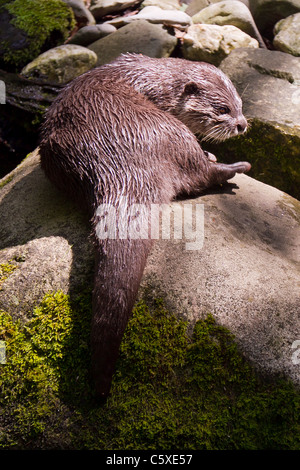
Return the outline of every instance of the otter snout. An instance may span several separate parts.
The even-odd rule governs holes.
[[[236,125],[237,134],[242,134],[246,132],[248,125],[246,118],[243,116],[237,120],[237,127]]]

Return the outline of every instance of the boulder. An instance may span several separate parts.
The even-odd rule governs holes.
[[[38,142],[41,122],[45,110],[53,101],[62,87],[57,85],[42,83],[33,79],[27,79],[20,74],[11,73],[0,70],[0,83],[5,84],[5,104],[1,105],[0,122],[0,179],[18,165],[30,151],[36,147]]]
[[[223,1],[209,5],[209,6],[203,9],[192,17],[193,23],[215,24],[220,26],[227,25],[231,25],[235,26],[254,38],[258,40],[261,46],[265,47],[264,42],[257,28],[250,12],[246,5],[239,1],[235,0],[231,0],[227,1]]]
[[[300,27],[300,12],[290,16],[285,19],[281,20],[275,25],[274,30],[274,36],[273,45],[275,49],[291,54],[295,56],[300,56],[300,33],[299,35]]]
[[[243,107],[246,117],[250,119],[250,128],[246,134],[219,144],[208,145],[208,150],[226,161],[246,160],[253,164],[250,175],[266,183],[276,187],[300,199],[300,96],[300,63],[299,59],[283,52],[260,49],[236,49],[221,63],[220,68],[231,78],[243,100]]]
[[[16,267],[14,273],[0,287],[0,309],[9,312],[16,318],[25,319],[27,314],[31,311],[34,303],[38,303],[47,292],[60,289],[66,292],[81,289],[82,285],[86,285],[88,277],[92,283],[93,261],[93,250],[89,240],[89,225],[82,213],[76,210],[73,204],[69,201],[49,183],[40,167],[38,151],[35,151],[24,160],[21,165],[0,181],[0,212],[1,216],[0,239],[0,265],[9,264]]]
[[[84,0],[62,0],[72,9],[78,26],[81,27],[95,24],[95,19],[83,1]]]
[[[250,4],[249,7],[254,19],[257,26],[261,34],[269,39],[273,39],[273,29],[275,24],[280,20],[300,11],[300,4],[299,0],[250,0]]]
[[[123,53],[130,52],[141,53],[153,57],[169,57],[178,42],[175,37],[167,32],[161,25],[152,24],[142,19],[122,27],[115,32],[91,44],[88,48],[96,53],[98,57],[97,65],[101,65],[109,62]]]
[[[46,50],[64,43],[75,25],[74,15],[71,9],[61,0],[37,0],[33,1],[27,0],[17,1],[0,2],[0,68],[13,72],[19,72],[27,63]]]
[[[148,6],[144,8],[136,15],[119,17],[108,21],[109,23],[118,27],[140,20],[146,20],[152,23],[156,24],[175,25],[186,26],[191,24],[191,17],[182,11],[174,10],[168,10],[160,8],[156,6]]]
[[[169,239],[157,241],[148,261],[139,293],[140,297],[163,298],[166,305],[177,316],[185,318],[191,326],[199,319],[204,318],[211,312],[217,322],[233,332],[242,352],[260,372],[268,376],[277,373],[284,375],[299,385],[299,366],[294,360],[293,344],[300,339],[299,296],[300,228],[300,203],[283,192],[243,175],[238,175],[228,184],[196,199],[171,203],[170,208],[181,213],[186,207],[194,217],[193,226],[197,228],[198,245],[190,245],[194,237],[184,227],[183,238],[174,240],[171,234]],[[94,254],[89,238],[89,223],[86,216],[52,186],[44,176],[40,168],[38,152],[34,152],[6,178],[0,182],[0,265],[13,264],[12,273],[1,283],[0,296],[0,308],[11,314],[13,318],[26,319],[34,307],[47,292],[60,289],[75,295],[92,285],[93,262]],[[204,209],[204,219],[198,217]]]
[[[136,0],[129,0],[125,1],[113,0],[91,0],[90,12],[92,13],[96,20],[100,19],[104,16],[111,14],[115,14],[117,12],[125,10],[130,7],[140,2]]]
[[[188,60],[205,61],[218,66],[222,60],[230,54],[233,49],[243,47],[258,48],[259,46],[258,42],[253,38],[234,26],[229,25],[224,26],[199,24],[196,24],[189,27],[186,34],[181,38],[183,56]]]
[[[24,67],[21,73],[24,76],[28,78],[32,77],[41,79],[52,83],[63,84],[67,83],[83,73],[89,70],[95,66],[97,61],[97,57],[95,53],[87,48],[77,45],[63,45],[46,51]]]
[[[101,38],[106,36],[116,31],[115,26],[108,24],[98,24],[96,25],[85,26],[81,28],[68,40],[68,44],[77,44],[83,46],[87,46]]]
[[[198,319],[210,312],[217,322],[233,332],[244,354],[261,373],[280,373],[285,374],[300,386],[299,365],[293,362],[293,345],[300,339],[299,290],[300,272],[299,268],[300,254],[300,202],[278,190],[259,182],[245,175],[237,175],[231,182],[226,191],[226,185],[222,191],[205,195],[193,201],[195,205],[202,204],[204,209],[204,238],[202,250],[188,250],[187,239],[172,241],[160,241],[155,245],[145,271],[140,296],[150,292],[151,298],[162,297],[169,309],[183,316],[192,324]],[[192,204],[191,200],[183,203],[174,203],[173,208],[186,204]],[[197,207],[191,206],[195,217]]]
[[[191,16],[195,15],[203,9],[212,4],[218,3],[221,0],[193,0],[190,2],[185,2],[189,4],[188,5],[185,11]],[[249,0],[239,0],[243,3],[248,7],[249,7]]]

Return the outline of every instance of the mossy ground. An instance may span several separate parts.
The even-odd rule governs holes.
[[[40,305],[34,311],[31,319],[25,325],[15,321],[4,311],[0,316],[0,340],[5,341],[7,362],[0,366],[0,446],[4,449],[87,449],[122,450],[185,449],[190,450],[213,449],[300,449],[300,396],[287,381],[268,381],[260,379],[239,352],[233,337],[228,331],[217,325],[212,316],[196,323],[192,337],[188,335],[186,322],[177,319],[166,310],[160,300],[150,307],[143,302],[137,304],[125,334],[110,396],[104,405],[94,401],[92,388],[89,381],[89,362],[90,294],[83,295],[74,302],[61,292],[46,296]]]
[[[0,266],[0,289],[1,291],[1,286],[2,284],[15,269],[17,269],[17,267],[13,262],[9,262],[7,263],[1,263]]]
[[[11,47],[10,43],[4,41],[1,45],[4,49],[3,60],[10,70],[20,71],[21,68],[47,49],[64,43],[70,32],[75,27],[75,20],[72,10],[65,3],[60,0],[22,0],[6,1],[0,0],[0,7],[5,8],[12,16],[11,23],[17,28],[25,33],[27,38],[26,46],[19,49]]]

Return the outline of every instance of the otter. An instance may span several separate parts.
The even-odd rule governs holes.
[[[212,186],[224,183],[236,174],[250,170],[251,166],[247,161],[228,164],[218,163],[214,155],[202,150],[198,139],[220,141],[246,132],[247,121],[242,112],[242,102],[230,80],[217,68],[207,63],[193,62],[178,58],[151,58],[138,54],[124,54],[110,63],[93,69],[76,78],[64,88],[46,112],[39,145],[42,168],[49,179],[61,190],[65,192],[88,212],[91,222],[91,235],[95,248],[95,267],[93,297],[93,312],[91,324],[91,368],[96,397],[104,399],[108,396],[123,334],[134,306],[147,258],[152,246],[151,237],[111,237],[99,236],[99,225],[105,214],[98,207],[113,207],[118,211],[125,200],[128,206],[139,204],[146,208],[153,204],[169,203],[178,197],[199,194]],[[132,214],[131,221],[135,219],[137,214]]]

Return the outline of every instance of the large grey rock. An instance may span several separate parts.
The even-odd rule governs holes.
[[[79,29],[71,38],[68,42],[68,44],[77,44],[85,47],[98,40],[116,31],[116,29],[113,25],[107,24],[101,24],[95,25],[85,26]]]
[[[258,40],[261,45],[265,47],[264,42],[258,30],[251,14],[246,5],[239,1],[235,0],[229,0],[211,4],[192,17],[193,23],[215,24],[220,26],[227,25],[231,25],[235,26],[254,38]]]
[[[98,58],[97,64],[100,65],[111,61],[123,53],[130,52],[141,53],[151,57],[166,57],[170,55],[174,49],[177,43],[176,38],[170,34],[160,25],[152,24],[144,20],[140,20],[124,26],[108,36],[97,41],[91,44],[88,48],[97,54]]]
[[[190,60],[203,61],[211,63],[217,66],[221,63],[222,60],[230,54],[233,49],[243,47],[258,48],[259,46],[258,41],[234,26],[228,25],[223,26],[208,24],[194,24],[187,29],[187,33],[182,38],[182,51],[185,58]]]
[[[34,151],[19,167],[0,181],[0,264],[12,264],[16,266],[14,273],[1,285],[0,294],[0,309],[9,312],[16,318],[25,318],[32,310],[34,304],[40,302],[44,295],[50,291],[62,289],[65,293],[79,292],[82,287],[87,285],[88,279],[92,282],[93,260],[93,250],[89,240],[89,224],[84,214],[76,210],[73,204],[69,201],[48,182],[40,168],[38,151]]]
[[[192,21],[190,16],[185,13],[181,11],[163,9],[156,6],[148,6],[144,8],[136,15],[119,17],[108,21],[111,24],[117,27],[134,22],[140,20],[146,20],[152,23],[157,24],[176,25],[185,26],[190,25]]]
[[[204,208],[204,239],[201,220],[197,215],[197,235],[199,245],[190,250],[193,237],[184,229],[184,238],[180,240],[167,239],[157,241],[148,261],[140,291],[140,296],[162,297],[168,306],[176,315],[185,317],[191,324],[210,313],[215,317],[218,323],[228,328],[234,333],[242,351],[260,371],[266,373],[282,373],[299,385],[299,366],[293,360],[293,345],[300,337],[299,294],[300,273],[299,269],[300,255],[300,207],[299,202],[280,191],[256,181],[245,175],[237,175],[229,186],[196,199],[173,203],[170,207],[182,211],[183,207],[190,208],[195,218],[197,207]],[[38,155],[35,151],[16,170],[0,183],[0,264],[13,263],[17,269],[1,284],[0,297],[0,308],[8,312],[15,318],[26,318],[46,292],[59,289],[75,295],[92,285],[93,251],[89,238],[89,221],[47,181],[40,168]]]
[[[250,118],[251,126],[247,134],[211,147],[212,152],[228,161],[236,159],[247,159],[252,165],[251,175],[288,193],[300,200],[300,59],[289,54],[277,51],[271,51],[263,49],[236,49],[221,63],[220,67],[231,79],[237,88],[243,100],[243,106],[245,115]]]
[[[270,38],[274,37],[273,36],[273,28],[276,23],[280,20],[300,11],[300,0],[249,0],[250,2],[249,8],[254,18],[256,24],[261,34],[265,35]]]
[[[300,269],[300,202],[269,186],[265,185],[245,175],[238,175],[231,182],[237,186],[231,191],[202,196],[193,202],[204,205],[204,241],[202,249],[193,251],[187,250],[186,239],[179,241],[159,241],[155,246],[147,265],[141,290],[141,296],[150,291],[151,296],[165,299],[170,310],[182,315],[193,324],[197,319],[205,317],[209,311],[213,315],[217,322],[232,331],[245,355],[261,373],[284,373],[299,386],[300,382],[299,365],[295,361],[295,351],[292,347],[300,338],[300,300],[299,295]]]
[[[97,55],[92,51],[87,48],[77,45],[69,44],[71,45],[64,45],[51,49],[40,55],[35,59],[24,67],[22,71],[22,75],[28,78],[32,77],[37,78],[44,79],[45,81],[60,84],[65,84],[81,74],[89,70],[95,66],[97,61]]]
[[[281,20],[276,24],[274,28],[274,32],[275,36],[273,42],[275,49],[291,54],[295,56],[300,56],[300,12],[290,16],[285,19]]]

